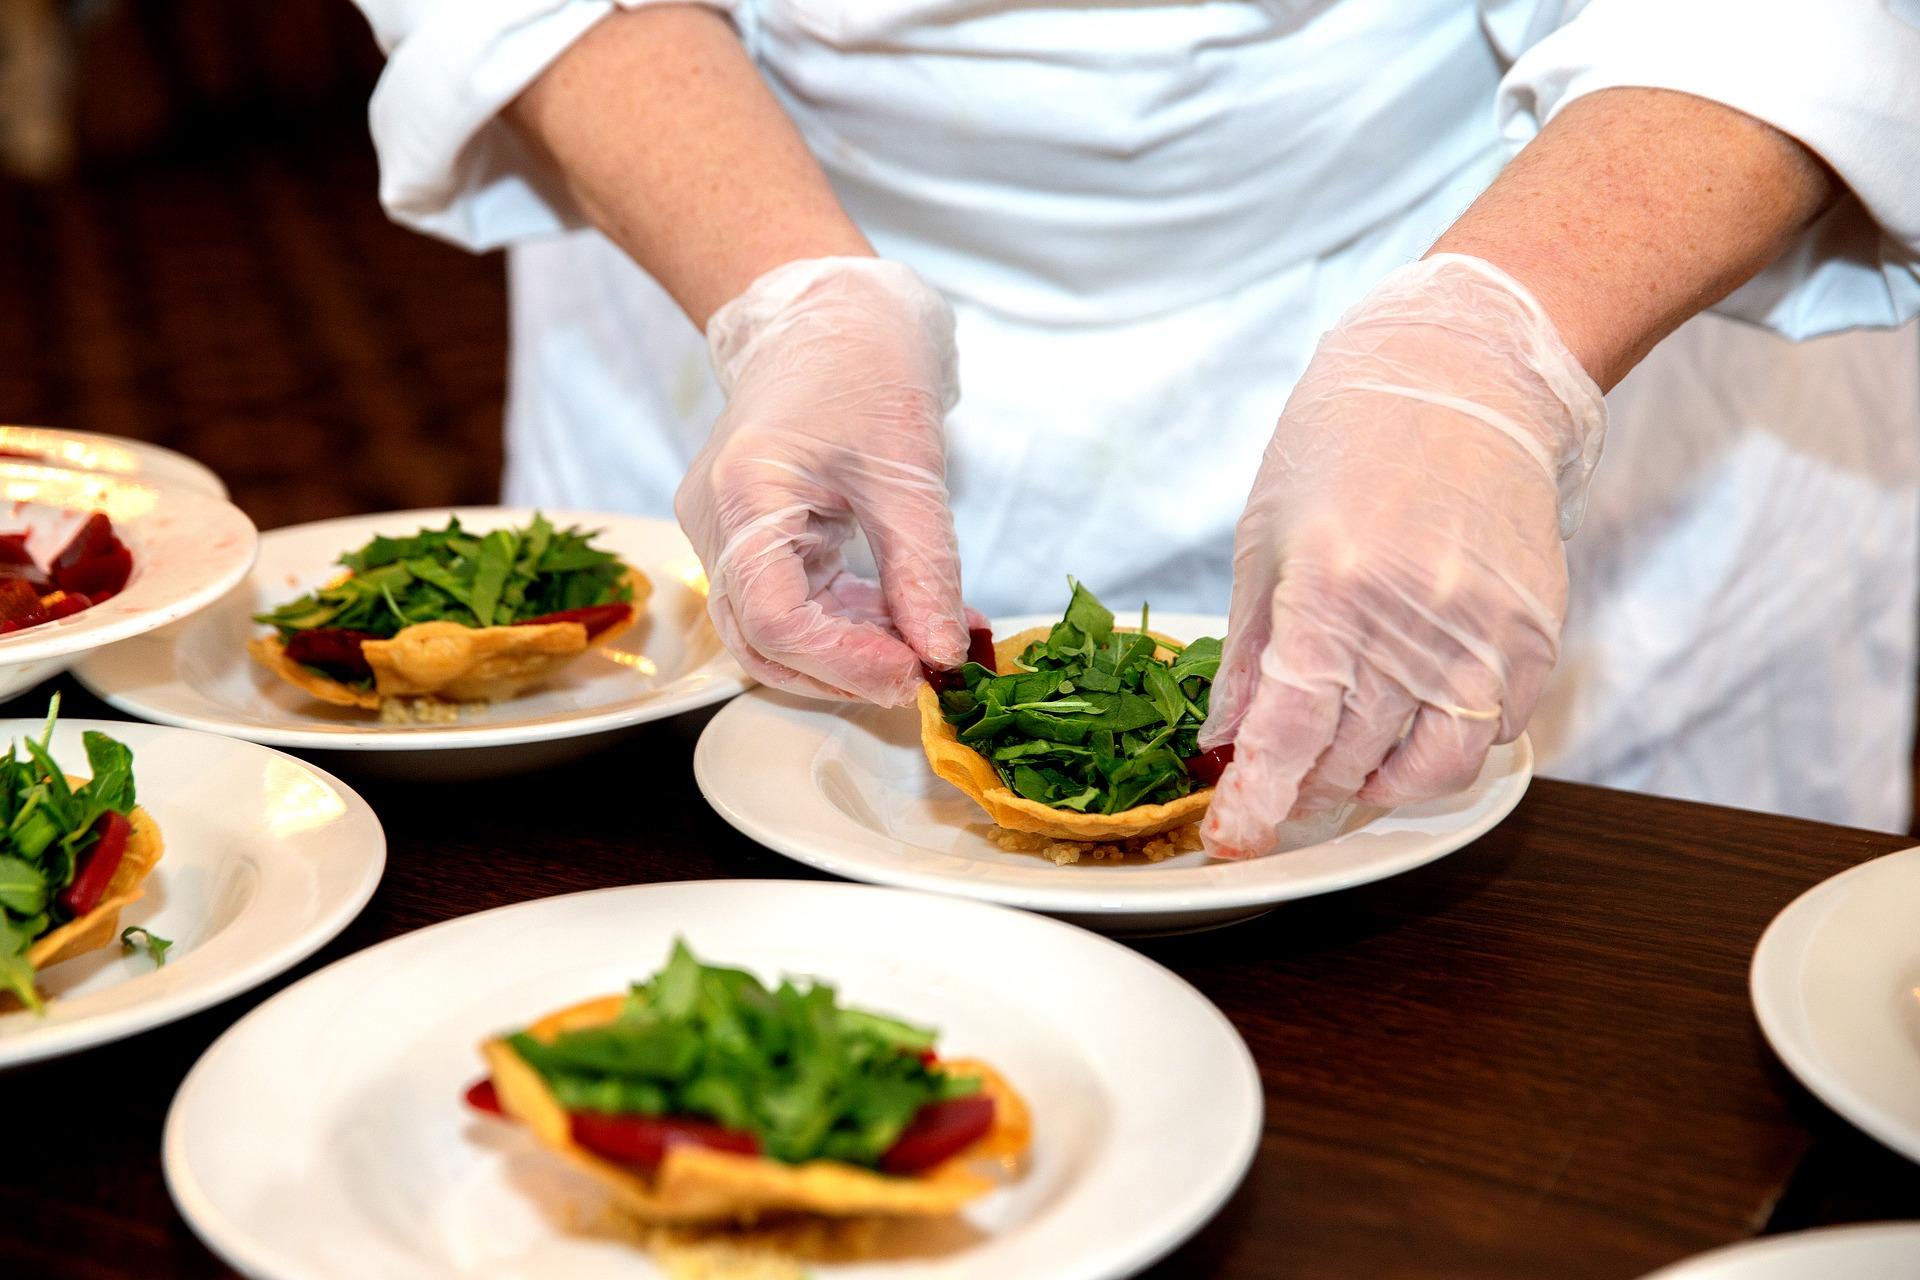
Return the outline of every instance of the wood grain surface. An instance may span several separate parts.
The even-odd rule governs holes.
[[[1746,965],[1765,923],[1802,890],[1845,867],[1903,845],[1903,838],[1540,781],[1508,821],[1460,853],[1392,881],[1288,906],[1248,925],[1138,944],[1216,1001],[1248,1040],[1266,1083],[1266,1132],[1254,1170],[1219,1218],[1150,1273],[1156,1277],[1549,1277],[1627,1280],[1686,1254],[1768,1230],[1887,1216],[1920,1217],[1920,1171],[1859,1136],[1792,1084],[1756,1031],[1745,992]],[[704,713],[651,726],[583,766],[514,783],[407,785],[356,779],[388,829],[390,867],[370,906],[342,937],[287,977],[170,1028],[0,1077],[10,1158],[0,1169],[0,1272],[24,1277],[224,1277],[172,1208],[159,1170],[160,1129],[172,1092],[201,1049],[258,1000],[334,958],[427,923],[539,896],[629,883],[698,878],[816,876],[732,833],[698,797],[689,761]],[[65,682],[68,716],[111,714]],[[42,692],[13,702],[7,714],[37,714]]]

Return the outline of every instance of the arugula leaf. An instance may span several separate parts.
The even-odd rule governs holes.
[[[133,935],[140,935],[149,956],[156,967],[164,966],[166,953],[173,945],[172,940],[161,937],[142,926],[132,925],[123,929],[120,935],[120,941],[124,951],[131,952],[139,945],[134,940]]]
[[[25,1006],[38,1014],[45,1010],[35,985],[35,971],[26,958],[26,952],[35,937],[22,923],[11,920],[6,912],[0,910],[0,990],[11,993]]]
[[[255,620],[275,627],[283,637],[317,627],[338,627],[387,639],[406,626],[429,621],[450,621],[473,627],[510,624],[573,608],[631,599],[627,566],[615,555],[592,545],[597,532],[573,528],[558,530],[538,512],[526,527],[472,535],[452,517],[443,529],[423,529],[408,537],[379,536],[339,559],[349,573],[315,591],[257,616]]]
[[[45,873],[34,864],[17,857],[0,856],[0,907],[17,916],[30,917],[43,912],[51,895],[47,892],[47,879]]]
[[[521,1032],[506,1041],[546,1081],[563,1107],[623,1113],[698,1116],[756,1135],[768,1156],[788,1163],[827,1157],[873,1168],[924,1104],[976,1092],[978,1079],[950,1074],[920,1057],[935,1041],[935,1032],[882,1014],[841,1006],[831,985],[785,981],[772,991],[746,971],[703,964],[678,940],[665,966],[651,980],[634,985],[613,1023],[563,1032],[545,1044]]]
[[[1195,640],[1165,660],[1155,656],[1157,643],[1143,632],[1114,630],[1114,616],[1084,584],[1069,578],[1072,594],[1060,623],[1018,657],[1016,670],[998,674],[971,662],[960,671],[961,686],[941,694],[941,711],[963,742],[988,757],[1005,783],[1019,795],[1056,808],[1111,814],[1145,803],[1163,803],[1189,794],[1195,786],[1184,761],[1195,753],[1221,651],[1221,641],[1210,637]]]

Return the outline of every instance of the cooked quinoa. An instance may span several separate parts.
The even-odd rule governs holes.
[[[1083,862],[1102,863],[1120,863],[1131,857],[1142,857],[1151,864],[1203,848],[1196,822],[1159,834],[1116,841],[1086,842],[1067,841],[1041,834],[993,828],[989,835],[996,846],[1005,852],[1042,855],[1059,866]]]

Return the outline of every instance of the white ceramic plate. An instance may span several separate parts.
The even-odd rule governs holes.
[[[749,683],[721,646],[706,617],[701,567],[677,526],[668,522],[614,514],[549,511],[553,523],[604,529],[600,543],[647,574],[654,588],[639,622],[611,644],[591,650],[547,686],[444,725],[387,725],[373,713],[323,704],[256,665],[245,653],[247,638],[261,631],[250,616],[310,590],[337,572],[336,558],[380,533],[403,534],[446,523],[448,510],[432,509],[326,521],[267,532],[252,577],[230,596],[175,631],[98,655],[76,671],[81,681],[110,704],[145,719],[228,734],[275,746],[353,753],[404,753],[389,771],[469,777],[552,762],[593,746],[595,737],[712,703],[741,691]],[[526,523],[532,511],[504,508],[455,509],[464,526],[479,530]]]
[[[44,1017],[22,1010],[0,1014],[0,1067],[41,1059],[126,1036],[206,1008],[282,972],[332,938],[361,910],[376,886],[386,861],[381,825],[363,800],[333,777],[287,755],[235,740],[137,723],[62,720],[54,733],[53,756],[84,774],[83,730],[99,729],[126,743],[133,752],[138,801],[154,817],[166,848],[140,899],[122,914],[122,926],[139,924],[174,942],[162,967],[113,945],[51,967],[41,974],[40,989],[50,999]],[[40,730],[40,721],[0,720],[0,738],[9,743]]]
[[[1912,1160],[1920,1159],[1920,854],[1920,847],[1874,859],[1837,875],[1802,894],[1772,922],[1757,947],[1750,974],[1750,990],[1760,1026],[1782,1060],[1808,1089],[1868,1134]]]
[[[1920,1223],[1885,1223],[1814,1230],[1745,1242],[1703,1254],[1650,1274],[1643,1280],[1911,1280],[1920,1274]]]
[[[209,1049],[180,1087],[164,1129],[164,1169],[177,1206],[208,1245],[238,1270],[255,1277],[643,1277],[661,1274],[643,1254],[605,1234],[606,1197],[511,1126],[468,1113],[460,1094],[482,1071],[476,1045],[486,1037],[655,971],[677,935],[708,961],[832,980],[848,1001],[940,1027],[942,1053],[988,1059],[1024,1094],[1034,1114],[1035,1142],[1025,1176],[970,1206],[960,1225],[913,1240],[921,1256],[811,1271],[873,1279],[931,1275],[1062,1280],[1129,1275],[1183,1240],[1217,1210],[1243,1176],[1261,1133],[1262,1093],[1251,1055],[1226,1019],[1186,983],[1132,951],[1057,922],[953,899],[831,883],[736,881],[626,887],[523,903],[421,930],[345,959],[285,990],[240,1021]]]
[[[200,609],[230,590],[245,574],[255,555],[256,532],[246,516],[225,500],[201,489],[152,483],[142,479],[0,460],[0,532],[28,532],[30,553],[43,565],[52,559],[91,512],[104,510],[133,554],[133,572],[124,591],[79,614],[0,636],[0,699],[54,674],[75,655],[165,626]]]
[[[1296,826],[1289,851],[1242,862],[1213,861],[1200,851],[1153,863],[1056,865],[1039,856],[1004,852],[989,841],[990,822],[972,801],[933,774],[922,753],[915,711],[820,703],[759,688],[721,711],[704,730],[694,757],[695,778],[705,797],[729,823],[763,845],[820,869],[857,880],[965,896],[1048,913],[1109,933],[1155,933],[1210,927],[1259,914],[1286,900],[1320,894],[1405,872],[1465,845],[1498,823],[1522,797],[1531,778],[1532,752],[1526,739],[1494,750],[1474,784],[1454,797],[1386,812],[1367,808]],[[1178,636],[1222,635],[1226,622],[1216,616],[1154,615],[1153,627]],[[1021,618],[995,622],[995,635],[1008,635],[1042,620]]]
[[[226,486],[212,470],[188,455],[145,441],[87,432],[19,425],[0,425],[0,456],[23,454],[30,456],[20,460],[134,477],[153,482],[197,489],[220,498],[228,497]]]

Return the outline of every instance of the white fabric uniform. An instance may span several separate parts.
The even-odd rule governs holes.
[[[1791,131],[1819,151],[1854,192],[1777,266],[1723,309],[1769,327],[1710,316],[1691,322],[1623,385],[1583,531],[1570,546],[1574,595],[1560,675],[1532,730],[1552,772],[1604,783],[1891,828],[1905,824],[1920,540],[1920,347],[1912,329],[1787,342],[1849,327],[1897,325],[1920,310],[1920,35],[1903,0],[1592,0],[1163,0],[710,0],[728,13],[858,222],[882,253],[911,263],[955,302],[963,399],[950,418],[951,482],[970,601],[989,612],[1057,607],[1070,571],[1113,599],[1225,612],[1233,526],[1271,426],[1319,333],[1385,271],[1422,253],[1523,141],[1568,100],[1616,84],[1680,89],[1725,102]],[[670,515],[672,490],[720,406],[700,337],[652,281],[582,220],[496,114],[577,36],[617,7],[612,0],[360,0],[392,60],[372,104],[385,204],[399,220],[473,248],[511,245],[513,336],[507,499]]]

